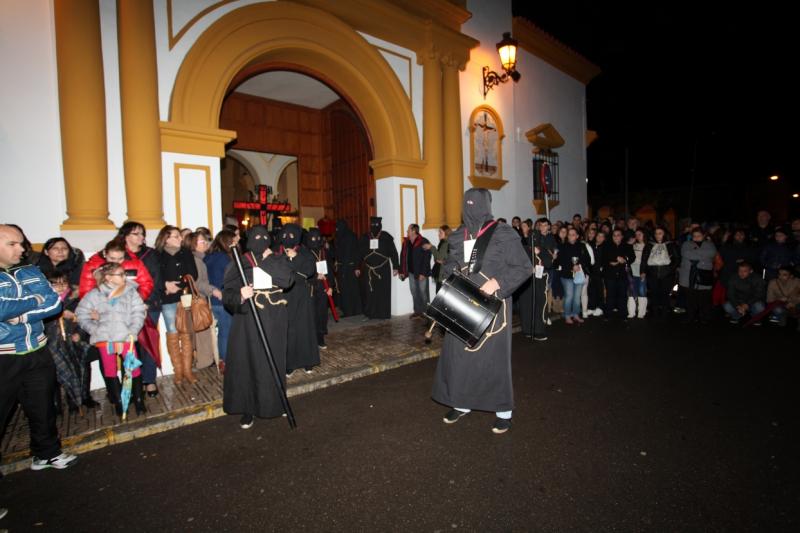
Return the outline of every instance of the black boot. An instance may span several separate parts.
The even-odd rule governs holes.
[[[120,417],[122,416],[122,412],[120,396],[121,390],[121,383],[117,377],[109,378],[104,376],[104,380],[106,385],[107,395],[110,402],[114,407],[115,414]]]
[[[133,401],[137,415],[141,415],[147,411],[143,400],[144,394],[142,376],[132,378],[132,389],[131,389]]]

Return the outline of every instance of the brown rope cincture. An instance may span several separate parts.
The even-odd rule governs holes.
[[[377,271],[385,266],[390,260],[390,258],[380,253],[375,250],[371,250],[371,251],[364,259],[364,263],[368,269],[368,283],[370,292],[373,292],[372,283],[372,275],[376,276],[378,279],[382,279],[382,277]],[[365,260],[374,254],[381,257],[385,260],[376,266],[371,265]]]
[[[287,305],[288,301],[285,299],[280,299],[276,301],[273,301],[271,295],[279,293],[283,293],[282,289],[275,289],[271,290],[254,290],[254,294],[253,298],[255,305],[260,309],[264,309],[266,304],[263,304],[258,301],[258,297],[260,296],[264,297],[269,304],[274,306],[279,305]]]
[[[486,332],[483,338],[477,347],[473,348],[465,347],[465,351],[472,352],[478,352],[489,338],[502,332],[507,327],[506,310],[506,303],[505,299],[502,299],[502,304],[503,322],[500,328],[496,330],[494,330],[497,320],[497,314],[494,318],[488,332]],[[481,272],[478,273],[489,282],[489,278]]]

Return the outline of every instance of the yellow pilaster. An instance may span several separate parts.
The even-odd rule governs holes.
[[[444,188],[446,192],[444,201],[447,224],[452,228],[458,227],[461,223],[461,216],[463,193],[464,188],[461,116],[460,104],[459,71],[457,62],[452,60],[446,60],[443,67],[443,101],[444,153]]]
[[[424,184],[425,212],[424,228],[437,228],[445,223],[444,200],[444,180],[442,104],[442,75],[440,59],[437,54],[430,52],[423,57],[423,148],[426,167]]]
[[[164,226],[163,214],[161,155],[158,102],[157,70],[154,25],[154,13],[152,0],[117,0],[118,36],[123,147],[128,219],[135,220],[151,228]]]
[[[101,43],[99,7],[97,0],[55,0],[54,6],[58,76],[59,107],[64,179],[67,209],[67,218],[61,228],[66,230],[87,229],[114,229],[113,225],[108,218],[108,194],[104,84]]]

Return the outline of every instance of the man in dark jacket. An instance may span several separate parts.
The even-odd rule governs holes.
[[[767,281],[777,278],[778,274],[778,269],[782,266],[795,266],[797,261],[794,250],[789,245],[787,241],[788,237],[786,228],[779,227],[774,230],[774,241],[767,244],[763,249],[760,256],[761,265],[764,269],[764,276]]]
[[[623,232],[619,229],[614,229],[611,241],[603,244],[603,272],[607,293],[606,308],[605,315],[610,316],[615,310],[621,318],[626,316],[626,302],[628,294],[628,280],[627,271],[628,265],[636,259],[632,246],[623,241]]]
[[[753,269],[749,263],[743,262],[738,267],[737,275],[733,276],[729,281],[727,292],[727,300],[723,306],[725,310],[731,317],[731,323],[737,324],[742,317],[748,314],[755,316],[764,310],[765,286],[762,278],[753,274]]]
[[[734,231],[732,240],[721,247],[720,253],[723,263],[722,269],[720,273],[720,281],[726,287],[731,279],[736,276],[739,264],[746,262],[752,265],[756,265],[758,258],[757,250],[751,246],[746,240],[746,233],[744,229],[738,229]]]
[[[43,320],[61,312],[61,303],[59,297],[49,284],[37,266],[21,265],[24,250],[22,233],[9,225],[0,225],[0,326],[0,425],[0,441],[5,429],[5,422],[12,408],[20,401],[30,429],[30,447],[33,458],[31,465],[32,470],[51,468],[63,469],[69,467],[77,460],[76,456],[63,453],[56,425],[56,414],[53,400],[56,381],[54,361],[46,345],[47,338],[44,332]]]
[[[410,224],[407,230],[407,236],[403,241],[400,260],[400,273],[401,281],[408,277],[413,303],[413,311],[411,318],[422,317],[425,310],[430,300],[429,295],[429,284],[428,279],[431,274],[431,253],[424,245],[430,242],[419,234],[419,226],[415,224]]]

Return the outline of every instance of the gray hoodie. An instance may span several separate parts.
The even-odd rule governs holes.
[[[90,334],[90,342],[94,344],[104,342],[118,342],[127,341],[131,335],[136,338],[144,323],[146,311],[145,305],[137,291],[137,283],[127,279],[123,293],[114,298],[108,297],[113,290],[105,283],[89,292],[80,302],[75,312],[80,327]],[[99,320],[93,320],[90,315],[93,310],[98,312]]]

